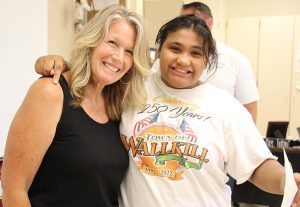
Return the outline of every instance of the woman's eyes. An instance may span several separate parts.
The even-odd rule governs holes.
[[[112,40],[109,40],[108,43],[113,46],[116,47],[119,45],[114,41]]]
[[[119,45],[116,41],[112,40],[108,40],[110,41],[107,41],[109,45],[110,45],[115,48],[119,47]],[[133,55],[133,51],[131,50],[125,50],[126,53],[130,55]]]
[[[129,55],[133,55],[133,51],[131,50],[126,50],[126,51]]]

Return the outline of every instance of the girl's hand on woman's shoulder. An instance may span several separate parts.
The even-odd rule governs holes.
[[[62,73],[68,70],[66,61],[65,61],[63,57],[58,55],[49,55],[45,56],[42,56],[37,59],[35,65],[35,71],[39,74],[46,76],[53,76],[52,81],[54,84],[58,83],[59,78]]]

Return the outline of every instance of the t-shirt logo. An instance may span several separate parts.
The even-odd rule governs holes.
[[[122,134],[122,141],[127,150],[131,152],[139,169],[144,173],[151,176],[156,176],[165,177],[172,180],[177,180],[184,179],[183,173],[187,169],[192,169],[200,170],[203,164],[208,162],[207,156],[208,150],[205,148],[200,148],[197,144],[197,137],[184,117],[176,126],[162,121],[157,122],[160,113],[154,113],[140,120],[135,124],[132,137],[128,138]]]

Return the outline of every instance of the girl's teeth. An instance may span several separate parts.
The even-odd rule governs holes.
[[[187,73],[188,71],[183,70],[179,69],[176,69],[177,71],[183,73]]]

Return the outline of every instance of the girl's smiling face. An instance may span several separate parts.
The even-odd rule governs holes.
[[[202,73],[205,68],[207,63],[204,56],[203,42],[203,38],[199,36],[196,32],[189,28],[182,28],[172,32],[170,32],[166,38],[159,52],[160,62],[161,77],[164,83],[168,86],[174,88],[178,88],[183,89],[188,88],[192,88],[199,85],[199,79]]]

